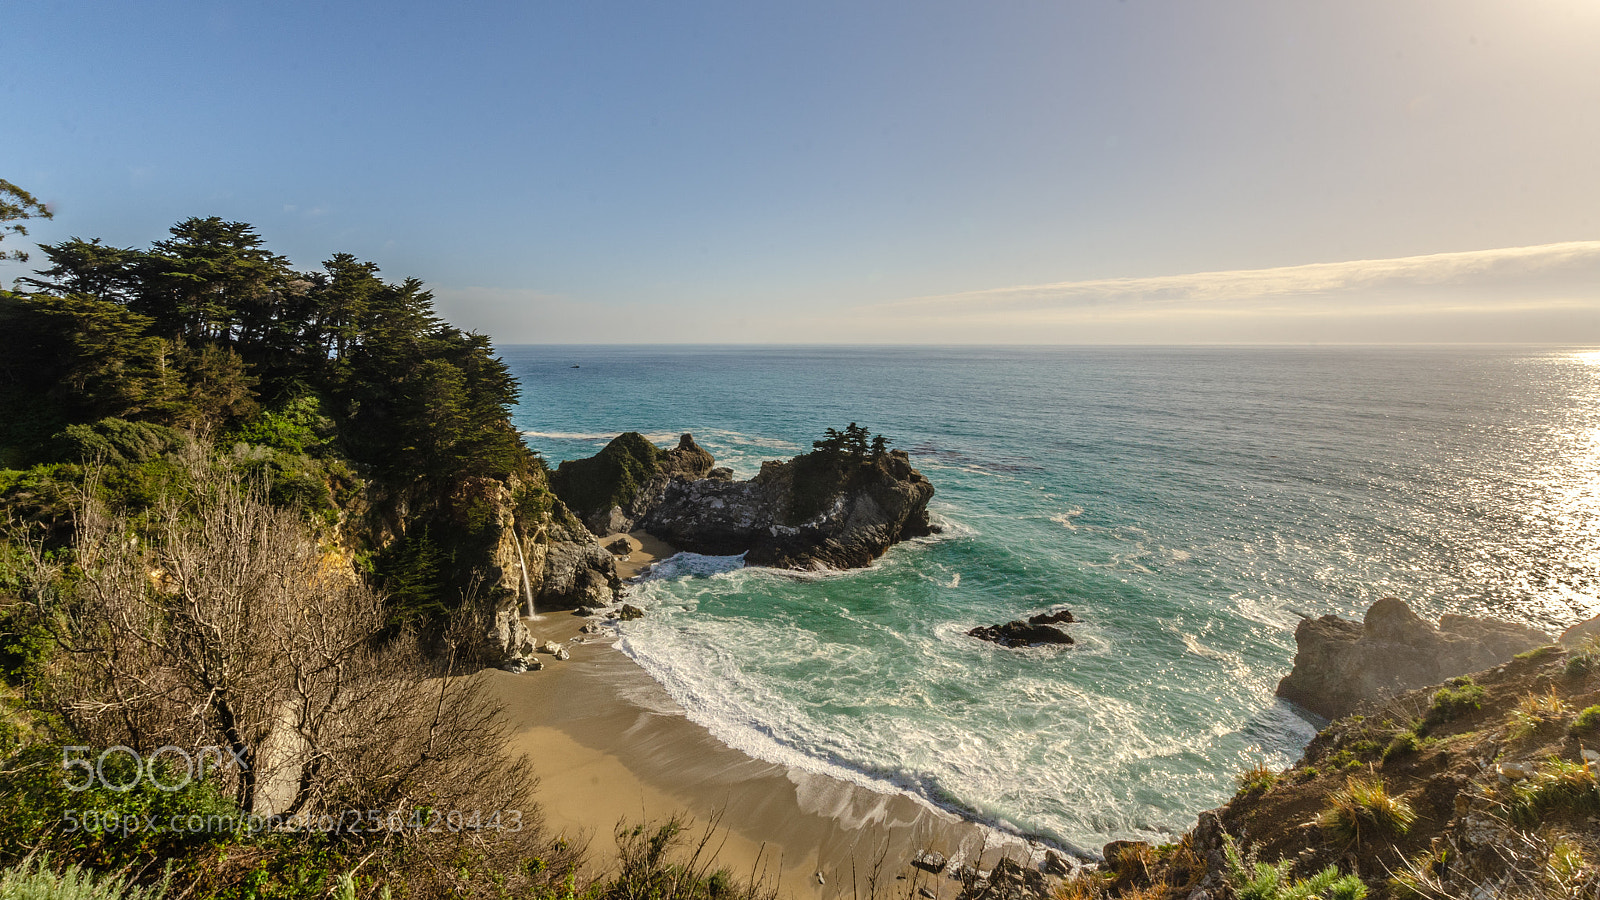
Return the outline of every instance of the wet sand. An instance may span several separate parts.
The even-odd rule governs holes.
[[[513,751],[526,754],[541,782],[537,797],[550,829],[588,843],[594,864],[605,867],[614,860],[613,832],[620,822],[658,821],[683,813],[696,824],[687,831],[697,837],[710,822],[719,823],[707,850],[717,850],[716,864],[741,878],[758,877],[790,898],[866,897],[873,866],[881,859],[878,896],[905,897],[926,886],[940,900],[955,897],[961,885],[952,876],[929,874],[908,864],[924,848],[988,869],[1004,855],[1026,861],[1028,846],[1014,839],[1003,845],[997,834],[902,794],[883,794],[847,782],[758,760],[720,743],[704,727],[692,722],[655,681],[612,645],[607,634],[568,646],[573,658],[559,663],[544,655],[545,669],[520,675],[491,671],[489,683],[518,727]],[[571,641],[587,619],[557,611],[527,622],[539,640]],[[658,541],[629,555],[654,555],[648,551],[671,552]]]

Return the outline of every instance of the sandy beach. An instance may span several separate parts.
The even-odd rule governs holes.
[[[546,656],[543,670],[521,674],[490,672],[490,684],[518,728],[513,751],[526,754],[541,782],[537,798],[549,829],[588,843],[594,865],[609,865],[614,857],[613,832],[619,822],[659,821],[678,813],[693,819],[695,837],[714,821],[718,826],[708,848],[717,850],[716,868],[727,868],[737,876],[762,878],[786,897],[820,898],[868,896],[868,879],[880,858],[879,894],[904,896],[923,886],[940,899],[956,896],[960,883],[946,875],[934,876],[908,865],[917,852],[928,848],[987,869],[1004,855],[1026,860],[1028,847],[904,795],[879,793],[847,782],[754,759],[717,741],[705,728],[691,721],[656,682],[611,644],[611,635],[579,636],[579,629],[587,620],[567,612],[551,612],[526,621],[539,639],[568,643],[571,660],[557,662]],[[672,549],[637,531],[632,537],[639,546],[618,567],[632,576]]]

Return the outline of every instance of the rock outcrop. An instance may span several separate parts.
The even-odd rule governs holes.
[[[571,609],[586,605],[606,605],[613,601],[620,587],[613,555],[600,546],[596,538],[549,493],[535,498],[544,502],[518,502],[519,496],[542,490],[542,485],[484,478],[467,478],[458,483],[449,499],[447,520],[458,529],[459,542],[466,548],[479,548],[480,558],[467,560],[483,580],[475,598],[491,650],[511,659],[527,659],[534,653],[533,638],[520,618],[526,613],[530,593],[537,609]]]
[[[982,626],[971,629],[966,633],[970,636],[1011,648],[1043,644],[1056,645],[1071,645],[1075,640],[1065,631],[1051,624],[1034,623],[1017,620],[995,626]]]
[[[385,491],[372,485],[350,505],[340,534],[347,551],[408,556],[427,562],[416,570],[438,580],[429,586],[438,602],[453,603],[465,596],[481,626],[483,662],[495,665],[532,658],[534,641],[520,618],[526,614],[530,594],[537,610],[610,605],[620,587],[613,557],[549,489],[541,469],[530,469],[498,478],[465,475],[443,487],[421,482],[398,491]]]
[[[594,534],[604,535],[634,530],[647,512],[659,504],[668,485],[675,480],[691,481],[712,477],[714,459],[710,453],[697,445],[690,434],[684,433],[675,449],[661,450],[638,432],[627,432],[614,439],[594,457],[563,462],[550,477],[552,488]]]
[[[1497,665],[1524,651],[1550,644],[1553,640],[1543,632],[1517,624],[1446,614],[1436,627],[1417,616],[1406,603],[1396,598],[1384,598],[1371,605],[1362,624],[1330,615],[1302,620],[1295,632],[1297,650],[1292,671],[1279,683],[1276,694],[1318,715],[1332,719],[1351,713],[1363,704],[1381,701],[1398,694]]]
[[[1588,642],[1600,639],[1600,616],[1595,616],[1572,625],[1563,631],[1558,640],[1561,645],[1569,647],[1580,647]]]
[[[794,569],[863,567],[895,542],[932,533],[926,508],[934,489],[901,450],[857,456],[819,451],[787,461],[767,461],[754,479],[735,482],[728,470],[713,468],[714,459],[685,433],[674,450],[660,451],[635,432],[620,436],[596,457],[562,464],[551,482],[558,495],[595,526],[616,530],[642,529],[683,550],[714,555],[746,554],[748,564]]]

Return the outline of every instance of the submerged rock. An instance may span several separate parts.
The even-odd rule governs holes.
[[[1053,625],[1028,622],[1016,620],[1001,625],[976,627],[968,631],[967,635],[983,640],[999,644],[1006,647],[1019,647],[1043,644],[1069,645],[1075,643],[1074,639],[1065,631]]]
[[[617,618],[623,621],[628,621],[642,618],[645,614],[643,610],[630,604],[623,604],[617,614]]]
[[[1292,671],[1280,681],[1276,694],[1324,718],[1337,718],[1355,711],[1359,706],[1498,665],[1519,653],[1552,643],[1550,636],[1538,630],[1512,623],[1446,614],[1436,626],[1418,617],[1405,602],[1391,596],[1373,603],[1361,624],[1330,615],[1302,620],[1295,631],[1297,650]]]

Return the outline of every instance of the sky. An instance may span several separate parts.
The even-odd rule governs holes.
[[[47,2],[0,3],[0,174],[51,205],[55,219],[30,223],[32,242],[98,237],[118,246],[145,246],[191,215],[248,222],[302,270],[344,251],[431,286],[444,317],[501,343],[1175,343],[1600,342],[1600,0],[1343,0],[1339,2],[1088,0],[753,2],[296,3]],[[39,264],[0,264],[4,284]]]

